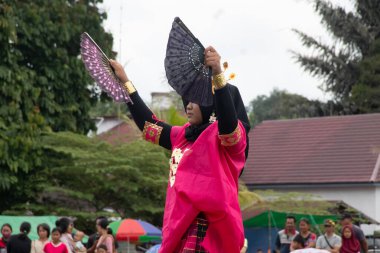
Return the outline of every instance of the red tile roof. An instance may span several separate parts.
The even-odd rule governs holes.
[[[113,145],[117,145],[137,140],[141,137],[141,132],[134,123],[135,122],[128,121],[126,122],[122,122],[122,123],[103,133],[97,136],[99,138]]]
[[[374,167],[380,167],[380,114],[367,114],[361,115],[328,117],[288,120],[265,121],[257,126],[249,133],[250,143],[249,156],[241,179],[248,185],[302,184],[321,183],[368,183],[372,181],[380,182],[380,172],[376,171]]]

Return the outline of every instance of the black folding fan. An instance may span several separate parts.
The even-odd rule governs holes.
[[[205,49],[200,42],[183,23],[180,18],[176,17],[173,22],[168,41],[166,53],[165,64],[166,75],[169,83],[178,94],[184,99],[198,104],[202,106],[209,106],[213,104],[213,97],[211,83],[211,76],[212,78],[211,68],[204,65],[204,51]]]

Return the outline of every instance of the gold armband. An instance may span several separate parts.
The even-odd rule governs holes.
[[[128,93],[128,94],[132,94],[132,93],[136,92],[136,90],[134,86],[131,81],[128,81],[123,84],[125,85],[123,85],[125,89]]]
[[[231,133],[229,134],[219,135],[219,139],[221,140],[221,144],[224,146],[231,146],[235,145],[240,141],[241,137],[241,133],[239,125],[238,125],[236,129]]]
[[[157,125],[149,122],[147,121],[145,121],[144,129],[143,130],[142,135],[143,139],[147,141],[155,144],[159,144],[159,141],[163,127]]]
[[[213,78],[213,82],[215,89],[220,89],[224,87],[225,85],[226,87],[227,82],[225,78],[224,73],[219,73],[221,74],[214,75]]]

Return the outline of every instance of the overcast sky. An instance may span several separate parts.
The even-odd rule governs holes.
[[[150,92],[169,91],[170,87],[165,80],[164,60],[168,37],[174,17],[179,16],[193,33],[201,41],[204,46],[212,45],[230,65],[229,70],[236,73],[236,78],[232,81],[240,90],[246,105],[258,95],[268,95],[273,88],[285,89],[290,92],[297,93],[312,99],[326,100],[330,97],[318,88],[321,82],[302,70],[300,66],[294,62],[290,50],[301,52],[305,51],[296,35],[290,29],[296,28],[319,38],[323,41],[329,41],[329,37],[320,23],[320,18],[314,11],[310,1],[304,0],[236,0],[232,1],[220,0],[195,0],[191,1],[171,0],[105,0],[100,7],[108,13],[108,18],[104,25],[107,31],[112,32],[114,39],[114,50],[120,53],[117,60],[126,65],[126,71],[129,77],[134,83],[144,100],[150,101]],[[335,4],[351,8],[351,0],[331,0]]]

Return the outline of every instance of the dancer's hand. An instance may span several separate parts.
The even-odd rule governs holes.
[[[221,73],[222,73],[221,62],[220,64],[221,58],[221,57],[217,51],[211,46],[210,46],[206,48],[204,54],[205,52],[205,65],[209,67],[211,67],[213,76],[214,75],[217,75]]]
[[[116,61],[111,59],[109,62],[112,67],[113,68],[116,75],[120,80],[123,83],[125,83],[129,81],[129,80],[126,73],[125,72],[122,65]]]

